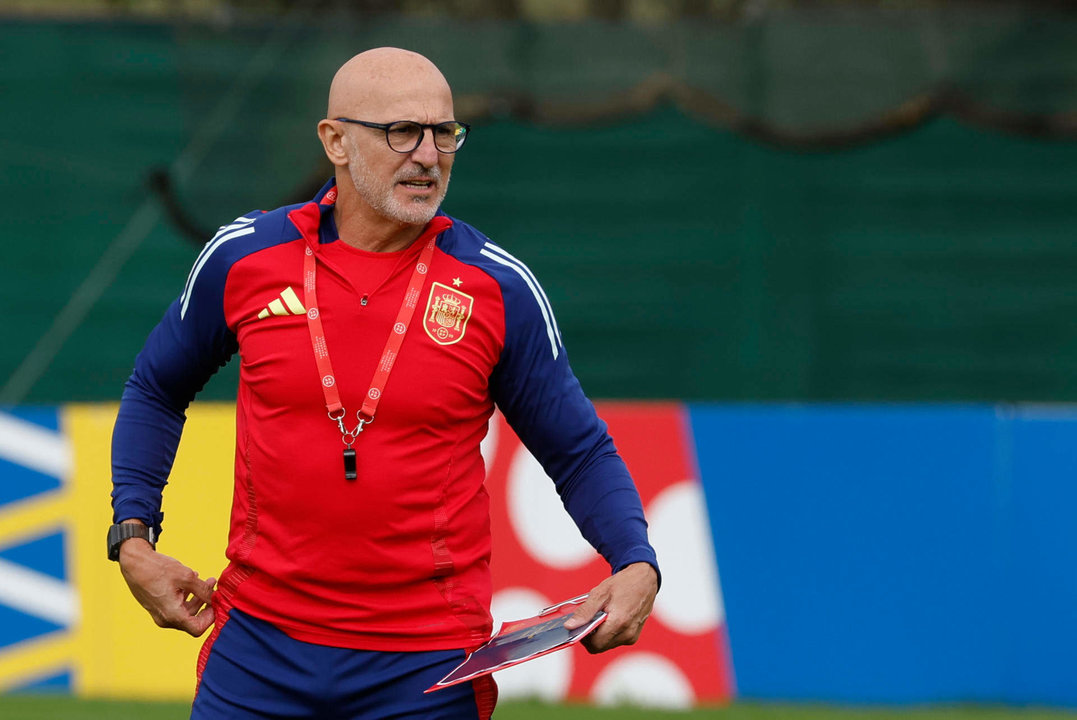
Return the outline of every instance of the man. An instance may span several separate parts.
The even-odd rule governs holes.
[[[438,212],[468,126],[455,121],[450,87],[436,67],[422,56],[392,47],[362,52],[339,69],[330,88],[328,117],[317,125],[320,140],[337,173],[312,202],[237,218],[203,248],[181,295],[149,337],[124,392],[113,440],[114,518],[108,545],[133,593],[159,625],[199,635],[213,626],[199,659],[193,718],[309,717],[314,718],[488,718],[497,692],[489,678],[424,695],[424,691],[491,634],[488,505],[480,445],[495,403],[554,480],[566,508],[614,571],[566,623],[577,627],[602,608],[609,617],[586,641],[592,653],[635,642],[654,601],[659,578],[638,495],[602,424],[571,373],[548,300],[527,267],[472,228]],[[153,549],[161,520],[161,494],[176,451],[187,405],[213,372],[238,351],[241,359],[234,497],[225,571],[217,584]]]

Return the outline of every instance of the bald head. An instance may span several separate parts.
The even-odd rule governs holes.
[[[383,47],[369,50],[354,56],[339,69],[333,79],[329,93],[327,118],[355,117],[378,122],[387,122],[404,119],[426,122],[437,122],[452,119],[452,95],[447,81],[435,65],[425,57],[417,53],[399,48]],[[420,111],[424,117],[416,116]]]

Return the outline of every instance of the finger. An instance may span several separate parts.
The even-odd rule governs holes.
[[[213,593],[213,584],[212,579],[205,581],[201,580],[195,576],[186,580],[179,585],[180,589],[185,591],[199,598],[202,602],[207,604],[211,602]]]
[[[591,620],[598,611],[601,610],[605,599],[597,593],[592,592],[586,601],[584,601],[566,621],[564,627],[570,630],[575,629],[584,625]]]
[[[196,615],[202,608],[208,606],[199,596],[192,595],[184,602],[184,606],[189,615]]]
[[[194,619],[194,627],[191,633],[196,637],[201,635],[208,629],[214,625],[215,621],[215,612],[212,607],[208,606],[198,614]]]
[[[633,631],[632,626],[618,628],[613,626],[606,628],[606,622],[580,642],[590,654],[597,654],[624,645],[631,645],[636,643],[640,633]]]
[[[635,644],[639,638],[648,615],[645,611],[625,615],[610,605],[607,609],[608,615],[603,623],[592,633],[581,642],[589,652],[594,653],[602,652],[619,646]]]
[[[193,616],[181,606],[166,608],[158,608],[151,611],[151,615],[158,626],[163,628],[182,629],[186,630],[189,619]]]
[[[183,630],[195,637],[201,636],[206,630],[214,624],[215,618],[215,613],[212,607],[207,606],[200,614],[186,616],[183,621],[175,626],[179,629]]]
[[[612,615],[608,614],[604,620],[591,632],[586,637],[581,640],[581,644],[586,648],[589,653],[593,654],[604,651],[612,646],[613,639],[619,631],[618,623]],[[607,608],[607,612],[609,613],[611,609]]]
[[[603,626],[599,626],[597,630],[583,639],[581,643],[590,654],[595,654],[603,652],[616,646],[614,642],[614,635],[610,630],[603,631]]]

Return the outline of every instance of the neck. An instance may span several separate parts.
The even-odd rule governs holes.
[[[353,247],[370,252],[392,252],[402,250],[410,246],[421,234],[425,224],[419,225],[405,223],[385,217],[376,212],[353,193],[342,192],[338,182],[338,198],[333,209],[335,221],[340,240]]]

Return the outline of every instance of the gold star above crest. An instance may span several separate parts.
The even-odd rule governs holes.
[[[461,278],[457,277],[452,280],[453,286],[458,288],[462,286],[462,282]]]

